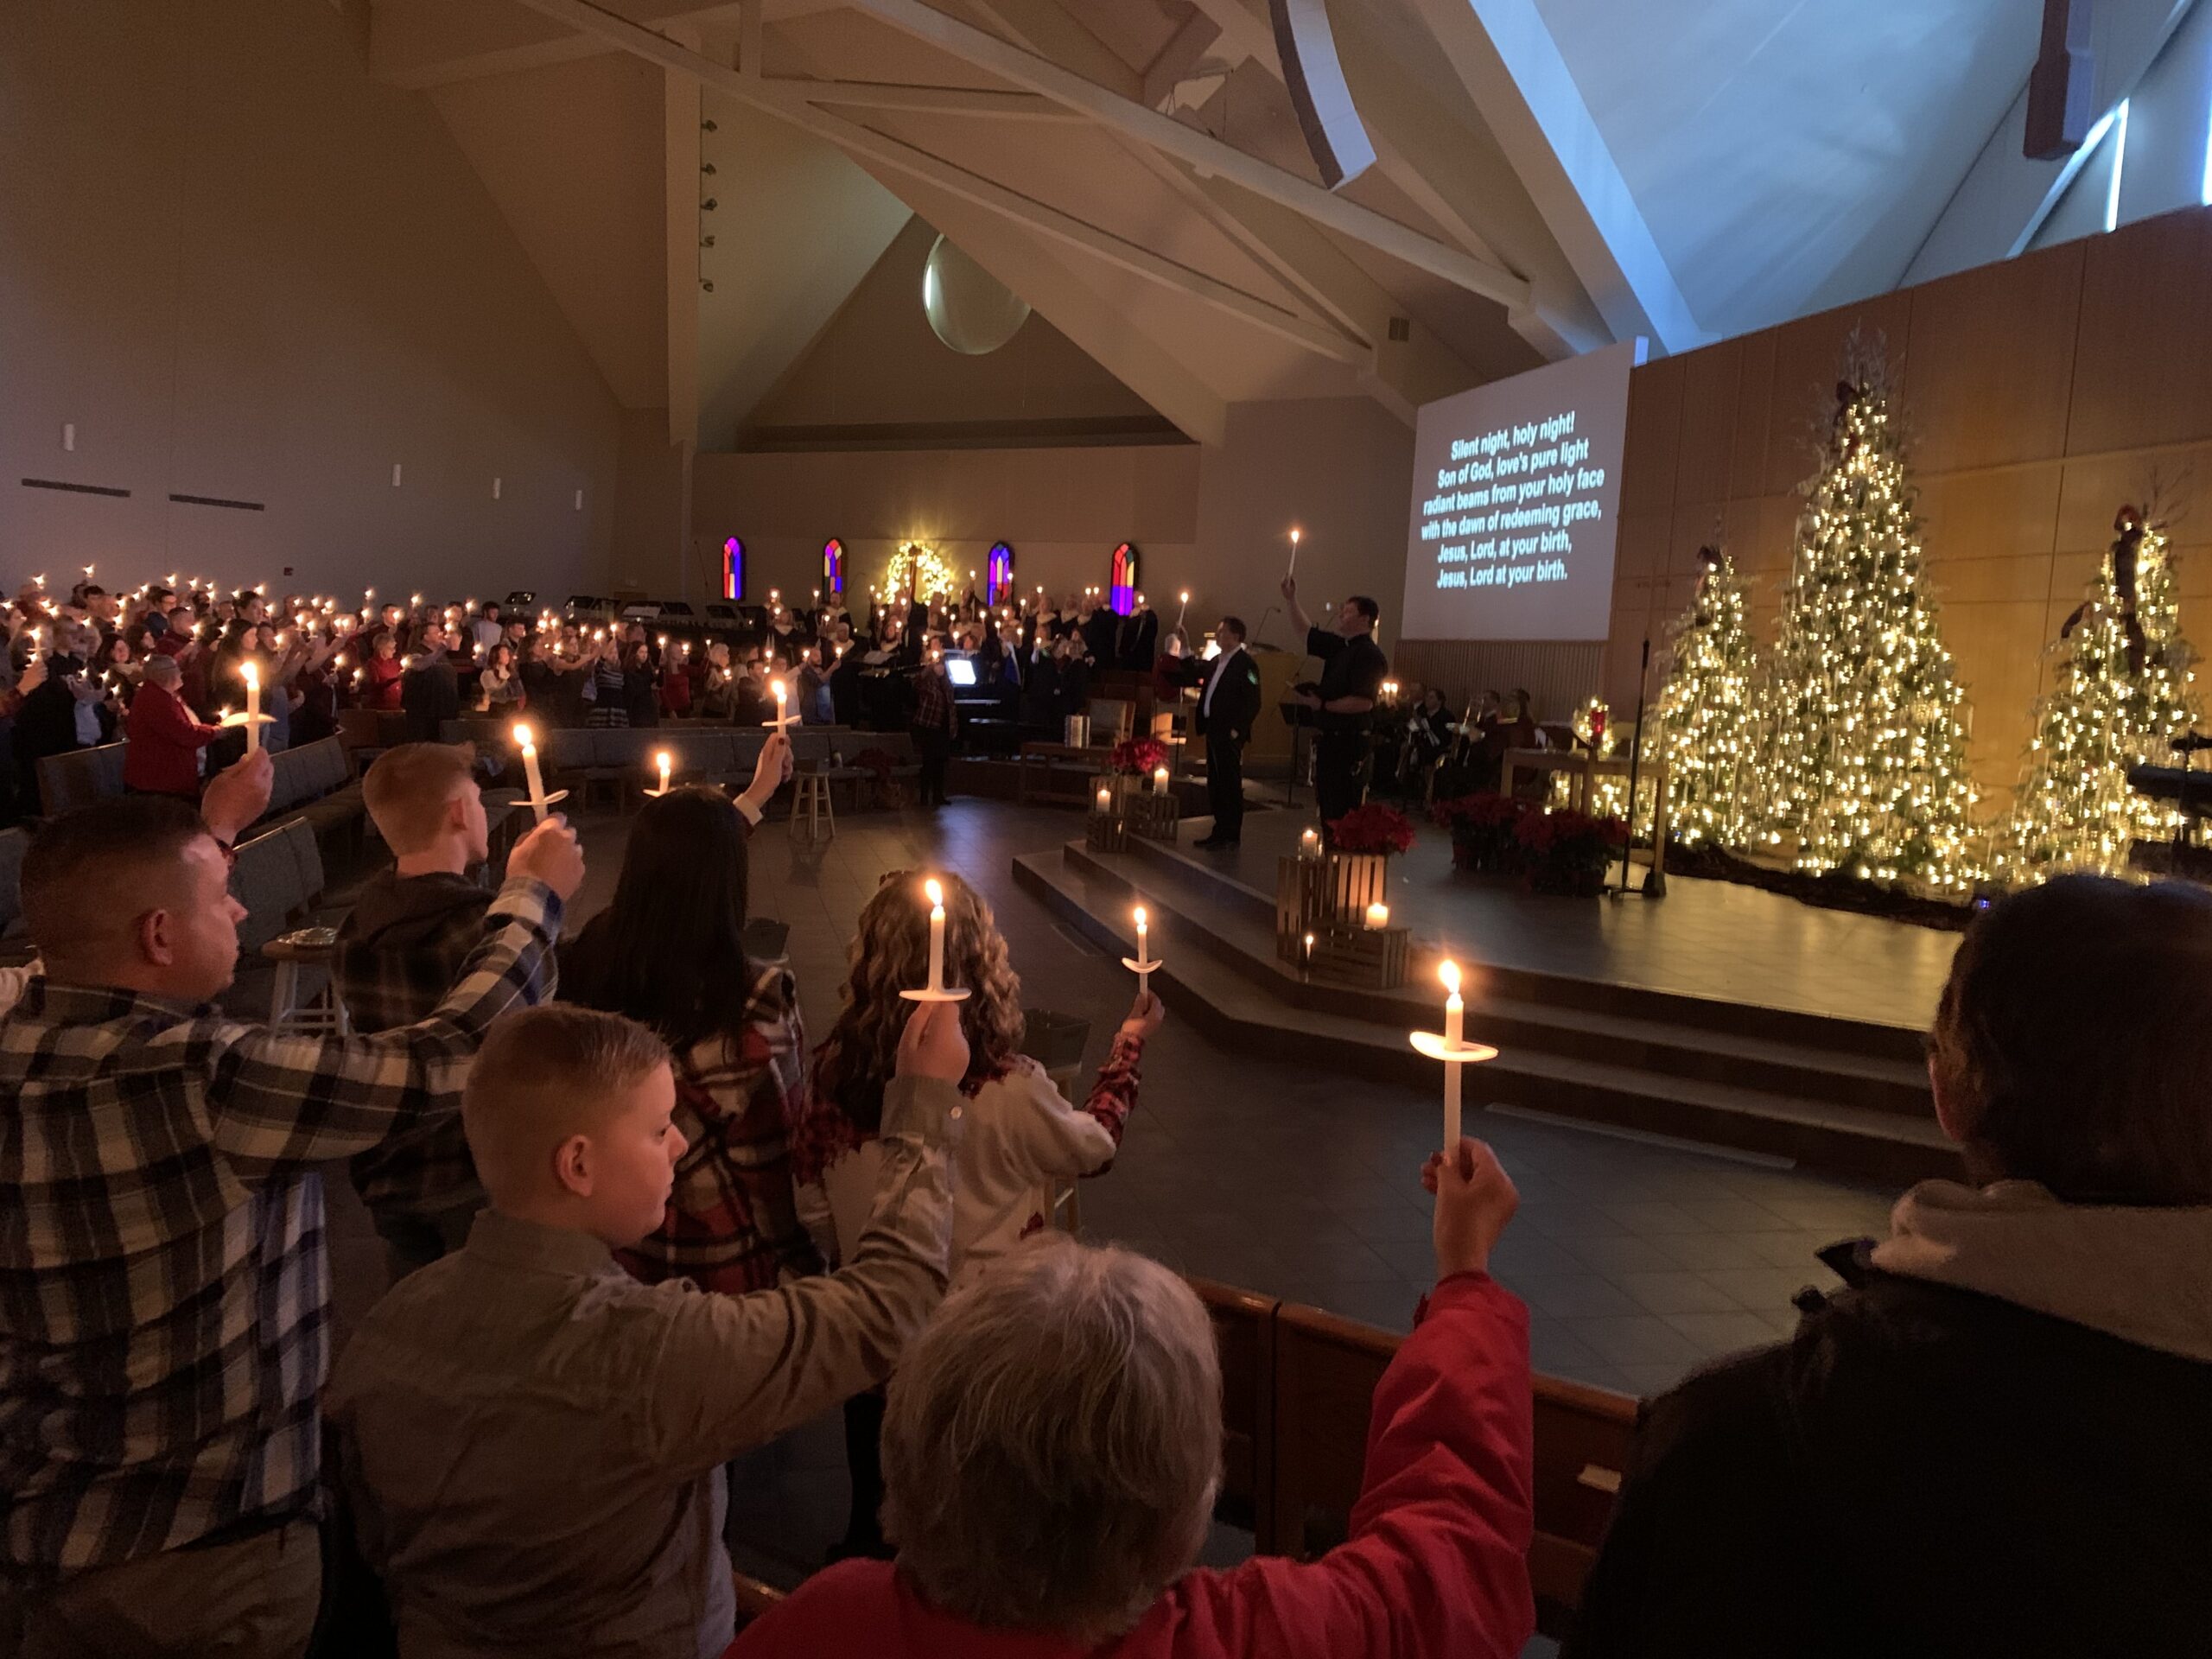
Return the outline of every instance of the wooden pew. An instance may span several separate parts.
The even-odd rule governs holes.
[[[1274,1510],[1276,1453],[1274,1354],[1275,1322],[1280,1303],[1254,1293],[1194,1278],[1188,1281],[1207,1308],[1216,1332],[1222,1372],[1224,1446],[1219,1511],[1233,1524],[1249,1525],[1258,1533]]]
[[[1398,1336],[1310,1307],[1284,1303],[1274,1320],[1274,1501],[1255,1533],[1257,1550],[1309,1557],[1342,1539],[1358,1491],[1374,1388],[1402,1340]],[[1534,1381],[1535,1535],[1529,1560],[1541,1630],[1562,1634],[1602,1538],[1636,1425],[1638,1402],[1627,1396],[1539,1375]]]

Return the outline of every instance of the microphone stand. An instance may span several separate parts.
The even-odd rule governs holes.
[[[1639,778],[1641,754],[1645,732],[1646,704],[1650,645],[1648,636],[1642,641],[1637,721],[1632,741],[1621,879],[1616,896],[1638,890],[1644,898],[1664,898],[1666,890],[1663,875],[1657,867],[1656,842],[1659,830],[1659,817],[1655,811],[1655,862],[1640,890],[1629,887],[1637,785]]]

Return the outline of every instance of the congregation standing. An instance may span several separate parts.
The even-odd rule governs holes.
[[[130,795],[46,821],[24,855],[21,893],[36,969],[4,984],[0,1033],[0,1652],[66,1656],[306,1651],[341,1540],[376,1588],[349,1616],[386,1620],[401,1655],[1064,1659],[1516,1655],[1535,1627],[1529,1315],[1490,1269],[1519,1200],[1491,1149],[1465,1138],[1404,1175],[1433,1196],[1434,1283],[1372,1399],[1363,1489],[1344,1541],[1313,1558],[1197,1567],[1221,1479],[1221,1363],[1204,1306],[1160,1264],[1055,1234],[1053,1185],[1106,1173],[1132,1119],[1160,1005],[1141,990],[1080,1100],[1065,1098],[1020,1052],[1020,980],[986,899],[948,873],[942,951],[967,1001],[910,1004],[932,947],[915,871],[893,872],[861,912],[836,1021],[810,1041],[790,973],[747,952],[752,835],[791,770],[780,732],[741,791],[674,788],[637,811],[610,904],[575,929],[582,845],[557,815],[524,835],[486,886],[493,836],[470,751],[436,740],[463,708],[579,724],[649,724],[690,707],[762,718],[767,680],[814,668],[800,714],[840,709],[839,677],[897,665],[925,685],[949,645],[1029,690],[1158,646],[1096,603],[797,617],[775,643],[681,648],[637,628],[446,609],[146,591],[124,601],[86,586],[59,604],[26,593],[11,612],[10,715],[32,749],[123,719],[149,757]],[[1971,1177],[1916,1188],[1789,1341],[1713,1367],[1652,1402],[1568,1655],[2191,1652],[2212,1607],[2212,897],[2072,876],[1996,905],[1961,946],[1929,1043],[1937,1117]],[[395,862],[364,887],[335,946],[346,1033],[274,1029],[223,1012],[238,955],[233,849],[270,801],[269,751],[228,758],[240,664],[253,658],[295,742],[347,707],[389,708],[408,729],[364,776],[365,804]],[[740,1631],[723,1536],[732,1458],[842,1406],[853,1482],[844,1559]],[[341,1354],[332,1353],[326,1183],[354,1183],[384,1243],[393,1284]],[[1372,607],[1340,607],[1314,711],[1364,719]],[[1201,721],[1234,747],[1253,716],[1240,625],[1198,689]],[[1415,706],[1432,741],[1453,724],[1426,693]],[[1476,747],[1529,717],[1501,703]]]

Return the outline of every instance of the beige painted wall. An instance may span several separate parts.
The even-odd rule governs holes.
[[[749,596],[760,600],[772,586],[801,598],[819,584],[820,549],[825,537],[837,536],[848,548],[849,599],[879,581],[901,539],[928,541],[960,570],[982,570],[990,543],[1003,538],[1015,548],[1017,574],[1025,588],[1041,583],[1055,593],[1105,581],[1110,550],[1122,538],[1136,542],[1154,602],[1192,563],[1198,493],[1199,451],[1192,445],[701,454],[695,462],[692,524],[698,549],[694,569],[718,573],[720,542],[734,534],[747,546]]]
[[[610,391],[429,104],[365,79],[341,16],[326,5],[257,0],[182,8],[150,0],[12,0],[0,36],[0,556],[16,575],[99,563],[101,575],[131,583],[175,569],[247,583],[294,566],[298,586],[472,592],[585,584],[598,574],[613,531],[618,422]],[[24,476],[128,488],[125,499],[22,488]],[[171,492],[265,502],[257,513],[171,504]]]
[[[1007,344],[988,355],[965,356],[944,346],[929,327],[921,302],[925,262],[938,232],[914,216],[890,244],[800,362],[743,422],[747,429],[771,428],[786,434],[810,427],[979,425],[1016,430],[1024,422],[1091,418],[1154,418],[1153,410],[1043,318],[1033,312]]]
[[[1363,588],[1385,604],[1385,645],[1396,637],[1391,596],[1402,587],[1402,524],[1412,435],[1368,399],[1351,398],[1231,406],[1227,445],[1096,446],[1018,449],[836,451],[699,455],[694,468],[695,569],[717,571],[721,540],[734,534],[747,546],[750,595],[762,599],[772,586],[801,599],[817,585],[821,542],[834,534],[848,546],[850,590],[860,594],[880,577],[901,538],[930,541],[961,570],[981,569],[994,539],[1013,543],[1022,587],[1043,584],[1055,594],[1106,581],[1111,548],[1122,538],[1139,544],[1142,582],[1155,607],[1172,622],[1185,588],[1194,627],[1234,610],[1257,629],[1268,605],[1279,607],[1263,633],[1272,644],[1291,644],[1277,587],[1287,559],[1287,527],[1298,521],[1307,537],[1298,565],[1308,603]]]

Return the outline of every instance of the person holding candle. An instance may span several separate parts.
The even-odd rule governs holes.
[[[957,1162],[952,1270],[964,1280],[1047,1225],[1051,1184],[1105,1173],[1136,1102],[1143,1046],[1165,1018],[1158,998],[1141,991],[1113,1038],[1107,1058],[1081,1107],[1070,1104],[1036,1062],[1020,1052],[1026,1028],[1019,980],[988,902],[958,874],[937,875],[945,900],[943,982],[971,992],[957,1007],[971,1057],[961,1090],[968,1096],[969,1138]],[[899,994],[929,982],[931,918],[919,872],[892,872],[862,912],[853,944],[843,1009],[816,1054],[805,1107],[790,1137],[802,1211],[831,1259],[850,1259],[876,1179],[878,1123],[903,1021],[913,1006]],[[874,1554],[882,1548],[875,1512],[880,1489],[874,1459],[880,1402],[861,1401],[848,1408],[848,1454],[854,1469],[854,1501],[843,1550]]]
[[[401,709],[401,679],[405,669],[397,654],[398,639],[397,632],[388,629],[375,633],[370,656],[360,666],[360,707],[375,711],[397,712]]]
[[[724,1659],[1507,1659],[1529,1643],[1536,1614],[1526,1559],[1535,1529],[1528,1313],[1487,1271],[1518,1197],[1490,1148],[1471,1140],[1427,1163],[1436,1281],[1374,1392],[1361,1487],[1346,1541],[1309,1562],[1265,1555],[1220,1571],[1195,1566],[1211,1525],[1221,1475],[1222,1375],[1216,1334],[1203,1303],[1179,1274],[1133,1252],[1055,1239],[1025,1249],[955,1291],[892,1376],[883,1440],[887,1519],[899,1545],[896,1562],[855,1560],[832,1566],[746,1627]]]
[[[683,1278],[705,1290],[737,1293],[770,1288],[786,1277],[822,1272],[823,1257],[798,1214],[788,1135],[804,1108],[808,1053],[795,979],[783,966],[753,961],[744,947],[749,886],[749,836],[789,757],[788,740],[772,737],[750,788],[734,801],[710,787],[684,786],[642,807],[632,829],[613,900],[562,952],[562,998],[639,1020],[669,1044],[677,1095],[675,1122],[686,1141],[666,1213],[652,1232],[616,1253],[629,1272],[649,1283]]]
[[[320,1599],[320,1395],[331,1347],[332,1314],[321,1167],[454,1109],[472,1059],[497,1017],[525,1001],[584,868],[574,836],[549,825],[516,847],[485,938],[429,1020],[392,1033],[317,1035],[235,1021],[213,1006],[233,980],[242,908],[230,893],[229,842],[267,807],[274,766],[263,753],[212,781],[198,813],[179,801],[124,798],[60,817],[42,828],[22,862],[23,913],[47,969],[0,1025],[0,1098],[7,1101],[12,1155],[0,1162],[0,1274],[20,1289],[0,1312],[0,1461],[11,1473],[0,1558],[0,1646],[29,1654],[299,1654],[306,1646]],[[98,1158],[86,1160],[88,1126],[100,1126]]]
[[[669,1048],[640,1023],[594,1009],[560,1006],[530,1010],[496,1027],[467,1081],[462,1119],[492,1200],[461,1252],[395,1288],[369,1313],[341,1356],[326,1399],[346,1452],[345,1478],[370,1565],[382,1576],[398,1627],[398,1651],[410,1656],[527,1655],[532,1659],[714,1659],[735,1624],[731,1565],[721,1539],[726,1463],[880,1379],[938,1305],[945,1284],[953,1160],[969,1131],[955,1084],[969,1061],[957,1017],[944,1006],[918,1009],[906,1026],[886,1103],[881,1182],[861,1246],[843,1269],[744,1294],[702,1294],[687,1283],[637,1283],[614,1260],[662,1222],[686,1153]]]
[[[1363,796],[1368,731],[1389,663],[1373,637],[1380,610],[1373,599],[1359,594],[1343,601],[1330,628],[1318,627],[1300,604],[1295,577],[1287,576],[1281,586],[1293,626],[1306,634],[1306,652],[1324,664],[1320,681],[1310,690],[1300,690],[1294,700],[1316,712],[1318,732],[1314,764],[1314,780],[1319,815],[1326,826],[1358,805]]]
[[[171,796],[190,800],[199,796],[202,751],[220,734],[221,728],[194,720],[181,699],[181,672],[174,658],[156,655],[143,664],[138,692],[133,698],[125,727],[128,741],[124,757],[124,781],[126,792]]]
[[[434,1009],[485,935],[493,894],[467,874],[489,855],[489,824],[475,774],[475,750],[469,745],[423,743],[397,746],[376,758],[362,778],[363,804],[396,861],[365,879],[339,928],[333,982],[354,1030],[371,1033],[412,1025]],[[459,1247],[485,1198],[456,1115],[448,1114],[350,1160],[349,1175],[385,1249],[387,1272],[394,1283]],[[531,1001],[552,995],[555,963],[548,959],[531,984]]]

